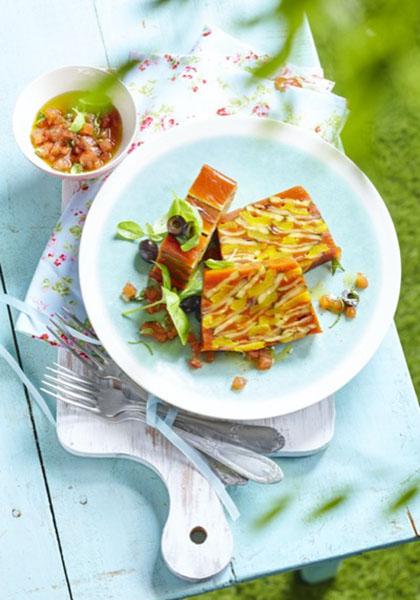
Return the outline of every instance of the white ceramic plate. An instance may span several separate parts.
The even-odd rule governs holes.
[[[106,181],[90,209],[83,233],[80,251],[80,278],[83,297],[90,320],[108,352],[122,369],[136,382],[157,396],[183,409],[216,418],[257,419],[290,413],[315,403],[339,389],[360,371],[377,349],[390,325],[397,305],[400,285],[400,256],[397,238],[390,216],[378,192],[362,172],[349,159],[316,136],[291,126],[271,121],[245,118],[216,118],[175,128],[147,143],[126,159]],[[139,312],[134,319],[122,318],[121,311],[127,308],[120,298],[120,291],[127,280],[142,288],[147,282],[147,267],[137,256],[137,243],[115,239],[115,226],[121,220],[135,220],[140,223],[153,222],[166,212],[174,190],[180,195],[185,194],[204,161],[237,180],[239,188],[232,207],[236,208],[294,185],[302,185],[309,191],[329,225],[337,244],[343,248],[343,264],[349,272],[363,271],[368,275],[370,287],[362,293],[357,319],[351,321],[343,318],[333,329],[329,328],[335,316],[329,313],[319,314],[324,333],[293,343],[294,351],[284,362],[277,362],[269,372],[259,372],[250,368],[246,360],[234,353],[222,353],[213,364],[194,371],[188,367],[189,348],[183,348],[177,340],[166,344],[153,343],[153,357],[143,345],[130,345],[128,341],[138,339]],[[340,271],[333,278],[328,266],[320,266],[305,277],[310,288],[322,282],[330,292],[340,293],[346,286]],[[238,394],[229,390],[232,378],[239,374],[249,379],[246,388]]]

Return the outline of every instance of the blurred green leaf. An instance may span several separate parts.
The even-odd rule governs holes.
[[[334,510],[343,504],[348,500],[350,495],[349,492],[343,492],[338,494],[320,505],[309,514],[306,519],[308,521],[313,521],[320,518]]]
[[[116,69],[108,72],[104,72],[103,76],[98,77],[97,81],[87,90],[82,94],[78,101],[78,105],[82,110],[97,113],[101,113],[108,109],[112,104],[109,95],[116,83],[120,80],[139,62],[138,59],[130,59],[120,64]]]
[[[387,511],[390,513],[396,512],[399,509],[406,506],[409,502],[411,500],[416,497],[419,492],[419,485],[415,484],[402,492],[393,502]]]
[[[271,508],[256,519],[253,526],[257,529],[260,529],[266,526],[283,512],[289,505],[292,499],[292,496],[286,495],[279,498]]]

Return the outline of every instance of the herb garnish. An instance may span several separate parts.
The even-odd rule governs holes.
[[[171,289],[171,283],[169,271],[166,266],[155,262],[156,266],[158,266],[162,273],[162,284],[161,288],[162,294],[162,298],[154,303],[134,308],[123,312],[122,315],[126,317],[141,311],[161,304],[166,306],[166,309],[171,319],[183,346],[186,344],[189,331],[189,321],[187,316],[181,307],[180,304],[184,296]],[[198,279],[192,281],[190,289],[187,295],[192,295],[192,292],[197,289]],[[184,293],[188,290],[186,289]]]
[[[161,219],[153,226],[147,222],[144,229],[135,221],[123,221],[117,224],[117,236],[125,240],[134,241],[146,236],[151,240],[155,242],[161,242],[166,235],[166,228],[162,228]]]
[[[135,341],[128,341],[128,343],[132,345],[136,345],[140,344],[145,346],[151,355],[153,355],[154,354],[152,349],[149,344],[145,342],[142,340],[139,340]]]
[[[329,326],[329,329],[333,328],[340,320],[343,313],[339,312],[341,313],[338,313],[336,318],[333,323]]]
[[[181,301],[188,297],[198,295],[202,293],[203,287],[203,278],[202,271],[199,267],[193,274],[190,278],[186,287],[181,291],[179,295]]]
[[[77,163],[74,163],[71,168],[70,171],[71,174],[78,174],[83,172],[83,168],[81,164]]]
[[[191,224],[192,234],[189,238],[181,243],[181,251],[186,252],[197,246],[203,228],[202,219],[197,208],[189,203],[184,199],[174,195],[174,199],[170,208],[166,216],[166,222],[173,216],[181,216],[186,222]]]
[[[144,232],[140,225],[133,221],[124,221],[117,224],[117,235],[122,238],[127,240],[134,241],[144,236]]]
[[[233,267],[235,263],[231,261],[225,260],[219,260],[209,259],[205,261],[205,265],[209,268],[215,270]]]
[[[71,109],[76,113],[76,115],[72,123],[69,128],[70,131],[74,133],[78,133],[83,127],[86,121],[85,116],[86,118],[86,113],[80,111],[76,108]]]
[[[155,242],[160,243],[165,238],[167,233],[166,228],[166,223],[162,227],[161,219],[153,225],[146,223],[145,228],[148,238]]]
[[[343,272],[345,271],[344,267],[341,264],[338,259],[334,257],[331,262],[331,270],[333,277],[338,269],[339,270]]]

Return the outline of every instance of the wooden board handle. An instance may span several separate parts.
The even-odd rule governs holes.
[[[162,554],[169,569],[178,576],[188,580],[200,580],[210,578],[223,570],[228,564],[232,557],[233,549],[233,538],[223,508],[217,496],[208,483],[195,469],[186,465],[183,469],[170,473],[167,478],[161,473],[162,478],[167,486],[170,499],[169,515],[164,527],[161,544]]]

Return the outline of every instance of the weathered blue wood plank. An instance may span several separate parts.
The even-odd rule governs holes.
[[[0,182],[0,260],[9,292],[22,296],[27,287],[43,247],[60,210],[60,182],[44,176],[30,165],[18,152],[12,134],[12,111],[18,93],[31,79],[45,71],[65,63],[106,62],[93,5],[82,0],[66,3],[49,2],[29,3],[23,0],[12,1],[2,1],[0,72],[1,85],[0,150],[1,177]],[[33,430],[23,389],[4,364],[0,362],[1,393],[0,416],[0,564],[1,598],[12,600],[28,598],[65,600],[69,598],[43,476],[36,448]],[[34,352],[28,358],[41,369],[42,357],[53,359],[55,353],[48,348],[35,345]],[[1,341],[11,348],[10,327],[3,307],[0,326]],[[55,432],[49,431],[50,444],[56,446]],[[12,517],[13,508],[21,512],[21,517]],[[25,363],[26,348],[25,343],[20,347]],[[40,444],[45,452],[45,437]],[[34,343],[30,340],[26,340],[27,346]]]
[[[19,600],[23,598],[68,600],[69,596],[48,502],[48,498],[33,432],[29,411],[23,388],[4,362],[0,360],[0,379],[1,383],[0,404],[0,574],[1,587],[0,596],[6,600]],[[6,309],[2,306],[0,310],[0,340],[14,355],[14,348],[10,324]]]
[[[201,29],[206,25],[219,27],[231,34],[239,37],[258,49],[268,52],[278,49],[285,35],[285,29],[276,22],[268,21],[253,27],[245,27],[244,22],[276,4],[275,0],[189,0],[181,2],[169,2],[154,10],[149,0],[120,0],[117,11],[112,0],[95,0],[101,30],[111,66],[127,58],[130,49],[136,49],[140,51],[169,52],[187,53],[196,41]],[[311,66],[319,61],[308,25],[306,23],[297,37],[289,62]]]
[[[403,514],[380,522],[377,504],[382,506],[394,492],[402,474],[388,468],[390,453],[397,469],[403,461],[407,473],[412,468],[416,450],[415,441],[416,411],[414,398],[395,331],[391,331],[384,346],[378,353],[373,371],[368,366],[362,375],[344,390],[338,417],[339,430],[332,446],[324,455],[301,461],[282,461],[288,476],[284,484],[271,488],[254,486],[235,493],[244,516],[234,529],[236,545],[235,571],[240,580],[334,556],[345,551],[354,552],[377,544],[396,543],[412,539],[413,535]],[[229,570],[216,580],[196,585],[180,581],[168,573],[159,556],[159,539],[167,508],[167,498],[163,487],[155,475],[141,466],[122,460],[77,459],[60,449],[53,433],[36,411],[36,422],[67,568],[75,600],[142,598],[152,599],[177,598],[232,583],[233,575]],[[111,65],[127,55],[127,47],[138,41],[138,50],[186,51],[203,23],[214,23],[235,34],[239,32],[237,20],[254,12],[262,3],[255,0],[246,2],[191,2],[184,12],[168,8],[151,16],[146,13],[147,0],[97,1],[96,6],[100,27],[96,24],[92,4],[79,0],[71,3],[44,0],[40,6],[21,1],[6,3],[2,18],[11,25],[2,53],[8,81],[3,88],[11,107],[17,89],[37,73],[66,62],[81,62],[104,65],[107,60],[100,41],[104,39]],[[37,173],[16,151],[0,156],[3,165],[8,165],[7,184],[2,192],[4,209],[0,215],[0,251],[10,291],[22,296],[59,210],[60,198],[58,183]],[[301,522],[301,513],[331,490],[333,484],[346,486],[349,479],[351,483],[367,487],[365,533],[356,523],[362,516],[357,499],[340,509],[332,521],[337,526],[327,536],[321,523],[306,527]],[[257,535],[251,528],[252,520],[280,494],[298,491],[300,499],[289,508],[290,523],[282,518],[267,530]],[[22,337],[20,343],[27,372],[39,381],[46,363],[54,359],[52,350]],[[278,34],[272,23],[263,28],[241,32],[244,38],[265,50],[271,50]],[[342,546],[336,540],[335,530],[344,524],[356,530]],[[37,54],[25,52],[30,40],[28,23],[34,24],[37,35]],[[305,53],[297,53],[293,60],[302,63],[313,58],[313,45],[309,37]],[[366,465],[383,465],[384,472],[367,479]],[[2,139],[11,140],[10,120],[0,121]],[[393,365],[384,379],[380,365]],[[15,597],[20,600],[20,581],[15,581]],[[370,425],[361,417],[366,406]],[[400,431],[404,434],[405,446],[398,443]],[[418,503],[411,512],[418,520]]]

